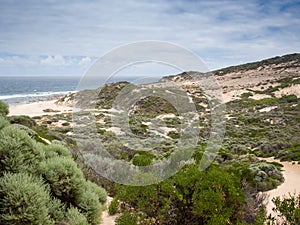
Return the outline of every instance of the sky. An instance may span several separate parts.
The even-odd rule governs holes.
[[[113,49],[126,44],[146,40],[153,40],[170,42],[188,49],[200,57],[211,70],[286,54],[300,52],[300,1],[290,0],[279,1],[275,0],[212,0],[208,1],[192,0],[83,0],[0,0],[0,76],[39,76],[48,75],[59,76],[63,75],[74,76],[82,76],[95,61]],[[149,64],[144,66],[134,65],[123,73],[126,74],[135,74],[142,73],[161,74],[174,73],[174,69]]]

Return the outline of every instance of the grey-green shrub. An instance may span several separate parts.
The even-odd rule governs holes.
[[[26,132],[21,130],[14,126],[11,125],[4,128],[0,131],[0,174],[4,172],[4,171],[9,172],[18,172],[29,171],[33,169],[37,166],[39,162],[43,160],[44,156],[44,153],[32,139],[28,136]]]
[[[85,182],[84,177],[82,171],[78,168],[76,163],[70,158],[64,157],[53,157],[55,158],[50,158],[40,163],[37,171],[39,175],[41,175],[50,186],[52,194],[63,201],[74,203],[79,193],[81,193],[84,187]]]
[[[0,116],[4,116],[8,115],[9,112],[9,108],[7,104],[2,101],[0,101]]]
[[[81,193],[76,200],[77,202],[77,207],[86,215],[88,222],[94,225],[96,225],[100,223],[101,217],[101,212],[102,206],[99,202],[97,194],[92,192],[86,191],[85,191]]]
[[[4,117],[0,116],[0,130],[9,125],[9,123]]]
[[[56,144],[51,144],[49,145],[44,145],[43,149],[45,152],[46,158],[51,158],[60,156],[69,157],[70,157],[69,151],[64,147],[62,145]]]
[[[86,185],[86,189],[87,191],[95,193],[98,197],[98,200],[103,204],[105,204],[107,200],[107,194],[106,190],[101,187],[90,181],[87,181]]]
[[[54,144],[46,145],[37,142],[29,136],[27,130],[20,125],[9,125],[7,121],[0,116],[0,143],[0,224],[26,224],[36,224],[49,225],[47,224],[77,225],[99,224],[103,208],[101,203],[105,203],[107,194],[105,190],[93,183],[86,180],[82,172],[70,155],[68,150],[59,144]]]
[[[56,222],[60,222],[64,220],[66,215],[66,204],[62,203],[61,200],[58,199],[52,196],[47,206],[48,208],[49,215],[52,220]]]
[[[66,225],[89,225],[89,224],[85,216],[81,213],[80,213],[78,209],[74,207],[70,207],[72,208],[69,208],[66,214],[66,218],[64,222],[61,224]]]
[[[0,196],[1,200],[0,209],[0,224],[4,224],[17,225],[21,224],[23,225],[27,225],[53,224],[50,219],[48,212],[47,204],[49,200],[49,193],[46,187],[43,183],[42,180],[26,173],[18,173],[14,174],[10,173],[5,173],[3,177],[0,178]]]

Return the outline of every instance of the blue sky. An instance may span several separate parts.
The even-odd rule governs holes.
[[[282,1],[258,0],[239,1],[219,0],[204,1],[194,0],[131,0],[116,1],[92,0],[88,1],[80,0],[28,0],[24,1],[10,0],[0,0],[0,76],[15,75],[82,75],[96,59],[118,46],[137,41],[150,40],[168,41],[183,46],[197,54],[212,69],[218,68],[295,52],[300,52],[300,1],[286,0]],[[142,73],[148,70],[152,73],[168,73],[173,70],[159,68],[152,69],[148,66],[129,69],[126,73]]]

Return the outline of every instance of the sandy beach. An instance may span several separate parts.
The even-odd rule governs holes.
[[[283,165],[282,171],[285,181],[279,186],[275,189],[265,192],[269,195],[267,205],[267,210],[268,214],[276,215],[271,211],[274,206],[273,202],[270,200],[275,197],[288,197],[290,192],[291,195],[295,194],[299,194],[300,192],[300,181],[299,183],[300,175],[300,165],[296,163],[294,164],[291,162],[281,162],[278,160],[274,159],[274,157],[270,157],[272,158],[267,158],[263,159],[269,162],[277,162]]]
[[[55,104],[58,99],[52,99],[50,100],[40,101],[29,103],[19,104],[13,105],[9,105],[9,116],[16,115],[26,115],[32,117],[34,116],[51,115],[62,113],[71,113],[72,111],[72,107]],[[47,113],[43,110],[47,110],[48,109]]]

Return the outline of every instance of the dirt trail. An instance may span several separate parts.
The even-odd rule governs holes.
[[[288,197],[290,192],[290,194],[299,194],[300,192],[300,165],[296,163],[294,164],[291,162],[281,162],[278,160],[274,159],[274,157],[270,158],[263,158],[268,162],[277,162],[283,165],[282,171],[285,181],[279,186],[275,189],[266,192],[269,196],[267,206],[267,213],[270,214],[270,213],[275,216],[273,212],[272,211],[272,207],[273,209],[274,205],[271,200],[274,197],[278,197],[278,196],[282,197],[284,196]]]
[[[108,196],[107,198],[107,202],[106,207],[107,207],[105,211],[103,211],[102,216],[102,220],[100,224],[98,225],[115,225],[115,220],[118,215],[116,215],[110,216],[108,213],[108,208],[113,198]]]

